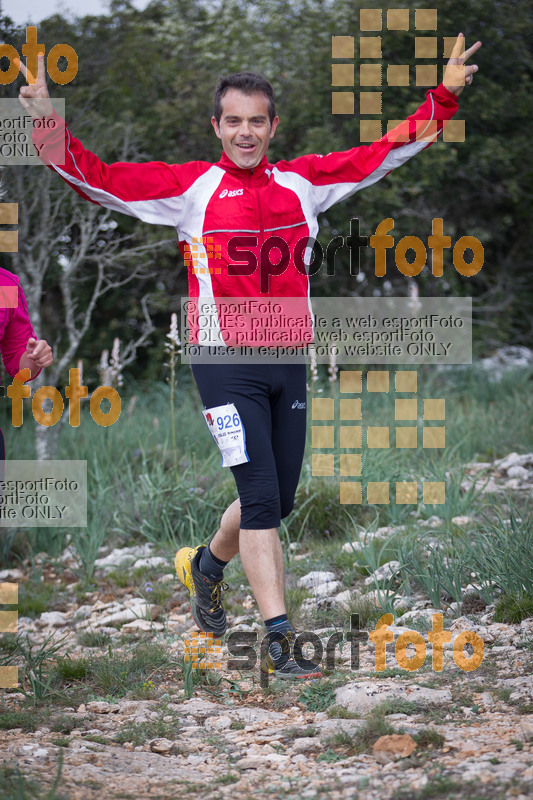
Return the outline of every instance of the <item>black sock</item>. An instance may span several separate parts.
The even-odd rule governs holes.
[[[270,644],[275,641],[279,641],[281,634],[283,634],[290,630],[293,630],[291,623],[289,622],[287,614],[282,614],[264,621],[267,632],[269,636]]]
[[[213,555],[208,544],[208,546],[203,549],[201,553],[198,565],[200,572],[207,577],[213,580],[220,580],[223,576],[223,570],[227,563],[219,559]]]

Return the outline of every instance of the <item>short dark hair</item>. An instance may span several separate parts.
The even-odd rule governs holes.
[[[269,103],[269,115],[271,125],[276,115],[276,110],[274,93],[273,88],[269,81],[259,74],[250,72],[240,72],[221,77],[215,90],[214,99],[214,114],[217,124],[221,123],[222,107],[221,100],[229,89],[236,89],[247,95],[258,93],[264,94]]]

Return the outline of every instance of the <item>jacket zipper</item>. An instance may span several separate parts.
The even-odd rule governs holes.
[[[250,169],[250,182],[252,190],[254,194],[259,222],[260,230],[259,253],[261,253],[262,246],[264,242],[264,229],[262,213],[261,205],[259,197],[259,193],[258,189],[255,189],[252,184],[254,168]],[[268,296],[272,296],[269,288]]]

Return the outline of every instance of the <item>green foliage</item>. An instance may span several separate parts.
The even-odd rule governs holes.
[[[78,643],[84,647],[91,648],[101,648],[106,647],[111,643],[111,638],[108,633],[97,631],[87,631],[80,633],[77,637]]]
[[[406,579],[421,588],[428,596],[434,608],[441,608],[443,596],[446,594],[459,603],[462,598],[462,590],[471,580],[471,564],[465,551],[446,536],[440,536],[435,543],[436,533],[432,532],[421,535],[414,534],[406,538],[402,544],[401,549],[402,573]]]
[[[319,680],[311,683],[303,689],[299,697],[299,702],[303,703],[308,710],[314,712],[325,711],[334,703],[335,697],[335,691],[336,687],[326,680]]]
[[[52,664],[52,659],[63,646],[66,636],[59,640],[53,641],[53,635],[48,636],[40,646],[31,643],[29,637],[19,634],[15,641],[16,646],[11,657],[11,661],[20,656],[23,660],[22,677],[21,682],[27,682],[31,689],[30,693],[21,685],[18,689],[36,704],[54,693],[53,685],[55,674]]]
[[[533,552],[533,517],[529,514],[520,520],[515,510],[511,510],[509,522],[504,519],[500,510],[496,508],[492,519],[487,517],[482,523],[471,546],[467,545],[469,562],[476,573],[481,586],[480,593],[485,599],[494,597],[494,587],[499,588],[504,594],[517,599],[523,597],[533,597],[533,575],[530,560],[523,555]]]
[[[7,711],[1,708],[0,709],[0,729],[7,730],[19,728],[25,731],[34,731],[39,727],[40,721],[33,710],[13,711]]]
[[[57,677],[63,681],[67,682],[84,680],[87,676],[89,672],[89,660],[84,657],[74,659],[67,655],[56,660],[54,669]]]
[[[57,590],[51,583],[31,580],[20,584],[18,599],[18,611],[20,616],[26,616],[34,618],[45,612],[50,611],[53,606]]]
[[[170,721],[165,721],[161,718],[140,722],[131,722],[124,725],[119,732],[114,735],[113,740],[121,745],[126,742],[130,742],[136,745],[142,745],[151,739],[162,738],[166,738],[174,740],[179,738],[180,730],[179,717],[176,717]]]
[[[124,696],[133,685],[141,683],[153,674],[169,665],[172,662],[168,652],[162,645],[155,643],[138,644],[130,653],[116,653],[110,647],[107,655],[89,659],[87,678],[94,690],[105,696],[116,697]]]
[[[215,783],[221,785],[225,785],[237,783],[240,779],[240,774],[236,773],[229,772],[220,776],[215,779]]]
[[[440,748],[444,745],[445,737],[433,728],[423,728],[418,733],[413,735],[413,737],[417,744],[418,748],[424,749],[433,748]]]
[[[4,800],[68,800],[68,796],[63,793],[57,792],[61,777],[63,762],[62,754],[60,751],[58,762],[58,768],[52,786],[48,789],[43,787],[41,778],[28,777],[20,770],[18,766],[13,766],[8,763],[0,764],[0,794]]]
[[[496,622],[500,622],[514,624],[518,624],[524,619],[533,617],[533,596],[529,595],[517,597],[515,596],[504,595],[496,603],[494,614],[494,618]]]

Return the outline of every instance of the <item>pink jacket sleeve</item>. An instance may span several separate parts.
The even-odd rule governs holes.
[[[25,296],[17,276],[5,270],[0,270],[0,289],[3,299],[0,305],[0,351],[6,371],[12,377],[18,372],[20,359],[25,351],[28,339],[32,337],[38,339],[30,320]],[[11,298],[17,295],[15,302],[11,303]]]

